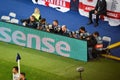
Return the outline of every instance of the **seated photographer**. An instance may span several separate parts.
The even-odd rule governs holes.
[[[46,31],[46,26],[48,26],[46,22],[46,19],[44,18],[42,19],[41,19],[39,23],[38,22],[38,26],[37,29],[41,30]]]
[[[49,28],[49,31],[53,33],[58,33],[60,27],[59,24],[58,20],[54,20],[52,24],[52,28]]]
[[[86,39],[90,34],[84,29],[86,28],[82,26],[79,30],[79,34],[78,35],[80,39],[85,40],[86,40]]]
[[[98,32],[94,32],[92,35],[86,38],[88,43],[88,54],[90,59],[95,58],[100,55],[99,54],[99,53],[102,49],[102,45],[103,47],[102,42],[102,38],[100,37]]]
[[[97,55],[98,57],[101,52],[103,47],[103,43],[101,42],[103,42],[101,36],[100,38],[99,32],[94,32],[93,35],[95,38],[97,42],[97,43],[93,49],[93,54],[96,59]]]
[[[96,32],[93,33],[93,35],[97,41],[97,44],[102,44],[102,39],[99,34],[100,33],[96,31]]]
[[[91,35],[87,37],[86,38],[88,45],[87,43],[88,49],[88,59],[93,59],[93,50],[95,46],[97,43],[97,42],[94,36],[92,35],[94,34]]]
[[[69,32],[66,26],[67,25],[63,25],[60,29],[58,33],[59,34],[64,36],[68,36],[69,38]]]
[[[30,18],[28,19],[21,20],[21,22],[22,22],[24,26],[31,28],[35,28],[36,29],[37,28],[37,24],[34,16],[30,16]]]

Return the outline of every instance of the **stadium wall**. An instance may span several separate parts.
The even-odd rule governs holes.
[[[13,24],[2,22],[0,22],[0,41],[6,42],[22,46],[39,50],[51,53],[58,55],[61,55],[62,56],[71,58],[84,61],[86,62],[87,60],[87,42],[85,41],[72,38],[63,36],[50,33],[42,31],[29,28]]]

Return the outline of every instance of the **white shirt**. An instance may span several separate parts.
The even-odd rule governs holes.
[[[13,74],[13,80],[18,80],[19,76],[19,73],[15,74]]]

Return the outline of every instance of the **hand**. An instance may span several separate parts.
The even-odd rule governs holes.
[[[26,26],[27,22],[23,22],[23,26]]]
[[[99,12],[95,10],[94,14],[97,14]]]
[[[86,40],[90,40],[89,36],[88,38],[87,36]]]
[[[50,30],[48,29],[45,30],[48,32],[50,32]]]

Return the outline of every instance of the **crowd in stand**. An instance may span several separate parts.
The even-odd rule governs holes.
[[[85,40],[88,42],[88,52],[89,58],[93,58],[94,56],[94,58],[98,55],[94,54],[97,52],[95,51],[100,51],[100,50],[102,46],[97,49],[96,45],[101,45],[102,43],[102,39],[99,34],[99,32],[95,32],[91,34],[88,32],[86,30],[84,26],[81,26],[79,30],[77,31],[71,31],[66,27],[68,26],[64,25],[60,26],[58,20],[53,20],[53,23],[52,24],[48,24],[46,21],[46,19],[41,17],[40,10],[37,8],[35,8],[34,13],[27,19],[22,19],[21,21],[23,25],[27,27],[36,29],[48,32],[57,34],[69,37],[78,39]]]

